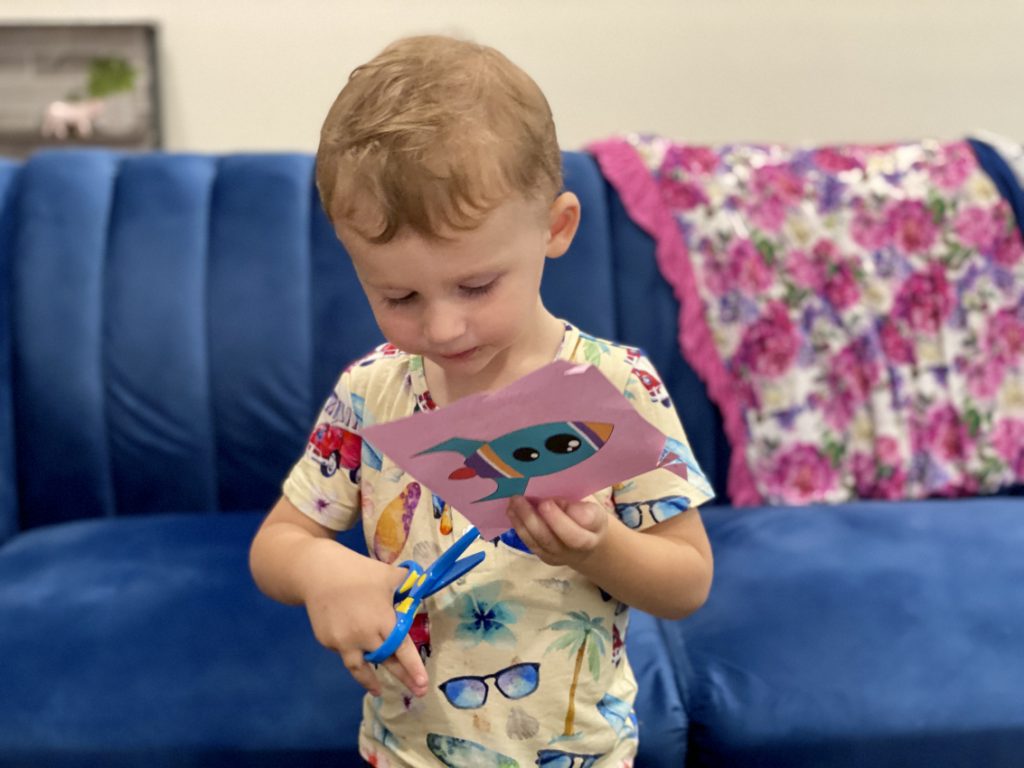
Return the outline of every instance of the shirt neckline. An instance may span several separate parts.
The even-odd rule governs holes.
[[[415,354],[410,356],[410,383],[417,409],[421,411],[432,411],[440,409],[430,395],[425,376],[424,363],[422,355]],[[551,362],[562,359],[569,359],[575,346],[579,331],[574,325],[564,320],[560,320],[564,328],[562,340]]]

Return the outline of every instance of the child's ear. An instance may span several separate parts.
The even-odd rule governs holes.
[[[571,192],[564,192],[558,196],[549,209],[549,222],[548,241],[546,253],[547,257],[552,258],[560,257],[568,250],[579,227],[581,211],[580,203],[576,195]]]

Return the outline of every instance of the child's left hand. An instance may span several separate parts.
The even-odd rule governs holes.
[[[516,496],[511,499],[508,511],[509,520],[523,542],[545,563],[551,565],[564,565],[576,568],[583,564],[603,543],[608,533],[608,513],[591,501],[572,502],[547,498],[535,505],[523,497]]]

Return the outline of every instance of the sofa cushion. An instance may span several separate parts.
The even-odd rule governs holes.
[[[22,534],[0,550],[0,692],[0,756],[19,756],[20,764],[50,766],[92,757],[99,764],[151,765],[206,757],[226,753],[272,756],[325,752],[357,762],[355,725],[360,713],[360,693],[339,659],[316,644],[302,609],[280,606],[257,592],[247,569],[247,548],[261,517],[256,514],[208,515],[185,514],[91,520],[46,527]]]
[[[715,581],[709,601],[699,613],[670,627],[685,650],[684,698],[690,719],[690,752],[702,766],[863,766],[867,765],[1018,766],[1024,751],[1024,556],[1024,499],[1011,497],[918,502],[865,502],[829,507],[731,509],[709,508],[703,513],[716,555]]]
[[[689,721],[684,698],[682,681],[686,678],[685,666],[687,662],[681,636],[674,628],[672,623],[657,619],[648,614],[635,610],[631,613],[626,642],[629,660],[637,680],[638,690],[635,710],[637,717],[640,742],[636,768],[679,768],[686,763]]]
[[[13,409],[11,386],[12,373],[10,316],[11,317],[9,275],[11,246],[16,207],[8,203],[13,197],[20,165],[14,162],[0,158],[0,543],[11,535],[18,529],[15,481],[15,460]]]
[[[214,155],[123,154],[100,150],[40,152],[21,165],[0,163],[0,236],[12,246],[0,252],[11,264],[0,264],[0,440],[15,435],[19,525],[23,529],[80,518],[212,510],[232,511],[270,507],[340,369],[382,341],[352,266],[315,197],[312,154]],[[614,277],[605,185],[591,156],[565,152],[565,182],[580,198],[586,211],[576,242],[565,256],[551,262],[541,290],[551,310],[592,333],[608,337],[617,335]],[[0,538],[13,508],[0,485]],[[0,448],[0,468],[9,468],[11,449]],[[0,473],[5,486],[15,476],[13,470]],[[10,427],[12,384],[15,432]],[[5,179],[19,179],[5,195]]]
[[[282,606],[258,593],[247,568],[247,548],[261,518],[260,514],[198,515],[189,513],[80,521],[35,529],[20,535],[0,549],[0,766],[58,766],[267,765],[358,765],[357,736],[362,694],[338,657],[316,644],[303,609]],[[627,639],[643,692],[638,711],[646,765],[679,766],[684,760],[686,725],[673,654],[662,651],[666,628],[646,614],[635,614]],[[343,542],[365,552],[359,528],[341,535]]]

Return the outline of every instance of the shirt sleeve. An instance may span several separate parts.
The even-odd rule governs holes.
[[[714,498],[714,492],[694,456],[680,419],[652,363],[643,354],[632,358],[632,369],[626,380],[624,395],[644,418],[666,436],[665,456],[676,468],[683,467],[685,477],[666,468],[658,468],[613,487],[613,500],[616,514],[629,527],[641,530],[674,516],[691,507],[696,507]]]
[[[362,441],[357,432],[361,421],[361,399],[352,392],[350,371],[346,370],[340,377],[335,387],[322,408],[307,442],[304,453],[292,468],[283,485],[284,496],[303,513],[328,528],[339,531],[353,527],[359,520],[361,507],[359,479],[362,461]]]

